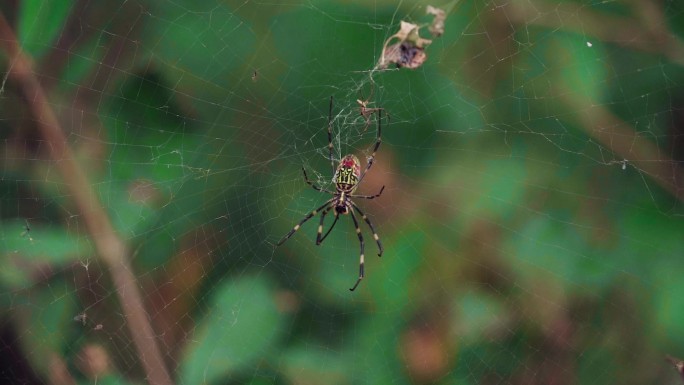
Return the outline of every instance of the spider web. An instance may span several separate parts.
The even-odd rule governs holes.
[[[130,264],[108,264],[97,251],[97,237],[85,224],[94,211],[79,210],[77,195],[51,154],[55,147],[38,129],[42,120],[12,74],[16,63],[2,50],[0,100],[2,151],[0,215],[1,380],[10,383],[154,383],[155,358],[141,353],[117,279],[121,270],[133,273],[144,308],[135,310],[149,319],[165,370],[176,384],[265,383],[603,384],[682,383],[665,356],[684,356],[682,260],[684,45],[681,40],[684,9],[674,2],[495,0],[450,2],[258,2],[129,1],[107,5],[85,1],[20,1],[0,6],[28,57],[78,163],[123,245]],[[348,291],[358,276],[359,242],[350,218],[343,217],[321,246],[315,244],[319,216],[314,217],[280,247],[274,247],[284,234],[331,195],[312,190],[303,180],[302,166],[316,185],[333,190],[327,138],[328,110],[331,96],[334,157],[356,154],[364,167],[373,150],[379,113],[365,121],[357,101],[368,101],[368,108],[384,108],[381,149],[356,193],[371,195],[386,187],[379,199],[355,201],[373,222],[386,250],[380,259],[369,227],[359,221],[365,239],[366,277],[353,294]],[[422,38],[432,39],[425,63],[415,70],[377,67],[386,41],[399,30],[400,20],[418,24]],[[451,8],[441,37],[430,36],[426,5]]]

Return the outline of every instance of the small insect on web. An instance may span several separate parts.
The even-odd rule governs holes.
[[[359,89],[359,93],[361,98],[356,100],[360,110],[360,114],[364,119],[365,124],[362,132],[366,133],[365,132],[370,124],[370,119],[373,114],[382,111],[386,114],[389,123],[390,115],[386,112],[384,108],[380,107],[368,107],[374,93],[374,83],[371,83],[371,89],[370,94],[366,100],[361,93],[361,89]]]
[[[333,156],[332,127],[333,96],[330,100],[328,122],[328,139],[329,157],[334,177],[335,192],[319,187],[309,180],[305,168],[302,167],[305,182],[318,191],[331,194],[332,198],[306,216],[287,233],[276,245],[279,246],[289,239],[303,224],[316,215],[321,211],[321,217],[318,229],[316,244],[320,245],[336,224],[340,214],[350,214],[352,218],[360,245],[360,254],[359,275],[358,279],[350,291],[354,291],[364,277],[364,239],[354,211],[355,209],[369,227],[378,246],[378,256],[382,256],[383,247],[373,225],[369,219],[352,200],[352,198],[373,199],[381,195],[385,187],[384,185],[376,195],[354,195],[355,191],[373,164],[376,153],[381,143],[381,125],[383,109],[378,109],[377,128],[377,139],[372,153],[363,172],[361,172],[360,162],[356,156],[350,154],[337,161],[339,165],[335,166],[335,160]],[[329,230],[322,237],[322,231],[325,217],[333,208],[335,217],[334,221]]]

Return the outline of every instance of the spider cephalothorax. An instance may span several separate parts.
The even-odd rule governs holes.
[[[373,199],[380,196],[384,189],[384,185],[376,195],[354,195],[354,192],[372,165],[377,151],[381,142],[381,131],[382,109],[378,109],[377,128],[377,139],[373,151],[363,172],[358,158],[351,154],[344,156],[336,167],[333,155],[332,132],[332,114],[333,100],[331,96],[328,123],[328,147],[333,174],[334,192],[318,187],[309,180],[305,168],[302,169],[306,183],[316,190],[330,194],[333,196],[322,205],[308,214],[296,225],[278,242],[277,246],[281,245],[295,233],[303,224],[321,211],[321,217],[318,229],[316,244],[320,245],[334,227],[340,215],[349,214],[351,215],[360,244],[360,258],[359,277],[356,283],[350,290],[354,291],[364,277],[364,240],[354,210],[360,215],[372,231],[379,250],[378,256],[382,256],[383,248],[378,236],[372,224],[368,218],[352,200],[352,198]],[[326,233],[322,235],[325,216],[334,208],[335,220]]]

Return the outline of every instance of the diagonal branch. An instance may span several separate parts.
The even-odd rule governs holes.
[[[653,2],[642,0],[634,1],[635,13],[640,19],[611,15],[598,12],[585,5],[572,3],[560,3],[541,0],[514,0],[506,3],[504,7],[506,14],[510,21],[518,24],[533,25],[573,32],[594,37],[601,40],[650,53],[662,54],[674,63],[684,67],[684,42],[666,28],[667,23],[657,5]]]
[[[593,104],[578,97],[564,96],[561,100],[573,111],[577,111],[577,121],[582,129],[599,143],[633,164],[638,169],[646,174],[665,190],[680,201],[684,201],[684,172],[673,159],[668,157],[653,143],[640,137],[635,129],[615,115],[601,104]]]
[[[92,188],[83,170],[76,161],[57,119],[37,79],[32,71],[29,59],[23,54],[14,34],[4,16],[0,12],[0,46],[7,54],[9,61],[9,72],[7,76],[19,86],[41,135],[50,146],[50,155],[59,171],[68,189],[94,243],[99,256],[106,263],[112,276],[120,302],[149,383],[153,385],[166,385],[172,382],[158,347],[155,335],[146,313],[132,268],[128,260],[129,250],[114,230],[105,211]]]

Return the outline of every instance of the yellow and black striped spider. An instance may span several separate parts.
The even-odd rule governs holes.
[[[364,240],[354,210],[358,212],[369,227],[377,244],[379,251],[377,256],[382,256],[383,247],[371,221],[367,217],[351,199],[354,198],[373,199],[381,195],[385,187],[384,185],[376,195],[354,195],[355,191],[373,164],[376,153],[381,143],[381,125],[383,108],[378,110],[377,129],[377,139],[372,153],[363,172],[361,172],[359,159],[351,154],[344,156],[336,167],[333,155],[332,132],[332,118],[333,100],[331,96],[330,101],[328,123],[328,145],[330,158],[335,186],[335,192],[319,187],[309,180],[305,168],[302,169],[305,181],[315,190],[331,194],[332,198],[319,207],[308,214],[276,244],[279,246],[289,239],[305,222],[321,212],[321,216],[317,234],[316,244],[320,245],[336,224],[340,214],[350,214],[352,218],[360,244],[360,258],[359,277],[355,284],[349,291],[354,291],[364,277]],[[335,219],[329,230],[322,236],[323,225],[325,217],[332,208],[334,211]]]

